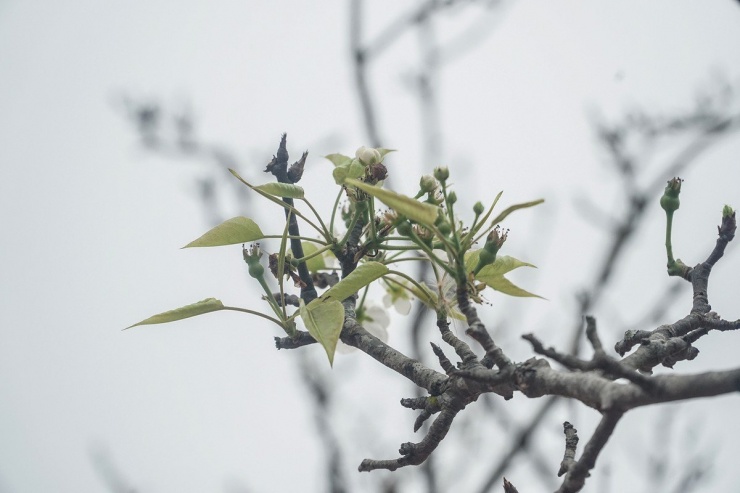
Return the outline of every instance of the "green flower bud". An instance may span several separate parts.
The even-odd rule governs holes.
[[[661,207],[668,213],[672,213],[680,207],[680,202],[679,195],[680,193],[682,180],[677,177],[668,181],[668,182],[663,195],[660,200]]]
[[[447,236],[451,233],[451,225],[447,222],[441,222],[438,226],[439,231],[442,235]]]
[[[262,255],[261,250],[258,243],[254,243],[249,249],[243,247],[243,257],[248,266],[248,271],[250,276],[256,279],[261,279],[264,275],[264,267],[260,264],[260,259]]]
[[[474,204],[473,209],[473,210],[476,215],[480,215],[484,212],[485,208],[481,201],[479,201]]]
[[[447,200],[450,205],[454,204],[457,200],[457,196],[455,192],[453,191],[447,195]]]
[[[440,182],[445,182],[449,177],[449,171],[447,167],[438,167],[434,169],[434,178],[435,178]]]
[[[398,233],[404,236],[411,236],[412,232],[412,227],[410,223],[406,220],[402,220],[396,227],[396,231],[397,229]]]
[[[474,271],[476,275],[482,268],[495,262],[497,254],[500,249],[508,237],[508,231],[502,231],[497,225],[488,235],[483,249],[481,249],[479,256],[479,262]]]
[[[435,191],[439,185],[437,181],[433,176],[429,175],[423,175],[420,180],[420,189],[422,193],[430,193]]]

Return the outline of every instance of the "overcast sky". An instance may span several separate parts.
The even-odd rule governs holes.
[[[121,96],[157,100],[174,112],[188,103],[194,110],[201,136],[234,150],[247,177],[267,182],[261,171],[286,131],[292,158],[310,150],[304,187],[325,212],[334,196],[330,163],[319,156],[334,152],[350,154],[366,141],[350,66],[348,4],[341,1],[180,1],[0,0],[0,214],[3,233],[0,249],[0,493],[105,491],[93,463],[104,456],[142,492],[324,491],[321,451],[294,353],[273,350],[274,328],[241,314],[219,313],[173,324],[120,332],[122,328],[157,312],[213,296],[233,305],[259,308],[259,300],[248,281],[239,248],[178,250],[208,229],[195,182],[210,172],[199,162],[165,158],[145,151],[121,109]],[[720,78],[740,89],[740,6],[731,0],[513,2],[492,14],[478,8],[458,8],[433,26],[442,45],[475,25],[478,37],[440,66],[437,90],[442,136],[439,153],[424,163],[417,98],[410,83],[419,66],[418,39],[411,30],[371,66],[369,75],[384,145],[400,151],[387,161],[395,189],[415,193],[419,174],[446,163],[463,189],[463,205],[489,201],[503,188],[502,205],[544,197],[546,204],[511,218],[508,253],[540,266],[514,279],[549,299],[500,302],[533,325],[524,327],[554,345],[574,314],[573,291],[586,280],[604,236],[586,221],[576,197],[588,197],[607,210],[617,204],[612,176],[594,139],[592,119],[597,113],[614,119],[635,106],[668,113],[692,107],[698,91]],[[723,204],[740,205],[737,183],[740,139],[728,138],[703,155],[687,174],[675,234],[676,254],[688,263],[698,263],[711,247]],[[341,401],[365,404],[367,417],[383,424],[378,436],[347,451],[346,464],[351,472],[363,457],[392,458],[401,442],[412,440],[409,413],[396,405],[410,390],[400,378],[354,354],[338,357],[333,374]],[[628,319],[666,285],[661,209],[656,206],[647,216],[634,249],[601,316]],[[733,433],[717,453],[712,489],[727,492],[740,482],[738,427],[699,432],[696,442],[705,445]],[[739,318],[736,292],[740,258],[733,244],[713,275],[711,301],[714,309],[729,320]],[[675,369],[687,372],[736,367],[737,334],[714,334],[700,343],[701,357]],[[712,412],[719,423],[740,412],[737,395],[713,399],[709,407],[686,403],[685,425]],[[385,1],[366,9],[368,38],[418,2]],[[503,336],[518,361],[532,353],[515,333]],[[685,291],[683,301],[664,321],[668,324],[687,312],[690,300]],[[633,452],[610,443],[615,463]],[[262,204],[249,211],[257,219],[268,217]],[[640,410],[629,433],[640,434]],[[358,492],[369,479],[352,477]],[[657,159],[646,180],[666,162]],[[319,346],[303,349],[321,358]],[[604,335],[611,345],[619,334]],[[516,483],[525,492],[526,476]]]

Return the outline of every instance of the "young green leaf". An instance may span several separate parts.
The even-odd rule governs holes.
[[[333,169],[332,174],[336,184],[342,185],[346,179],[348,175],[348,166],[338,166]]]
[[[498,224],[510,214],[515,211],[521,209],[527,208],[538,205],[544,202],[544,199],[538,199],[538,200],[517,204],[511,206],[506,209],[499,214],[490,224],[494,225]]]
[[[253,189],[262,191],[273,196],[284,198],[302,199],[304,196],[304,190],[302,187],[292,184],[273,182],[257,186]]]
[[[228,220],[213,228],[197,239],[184,246],[183,248],[198,247],[209,247],[245,243],[255,241],[264,238],[264,234],[259,227],[253,220],[243,217],[236,217]]]
[[[324,255],[318,255],[306,261],[306,265],[310,273],[315,273],[321,269],[326,268],[326,265]],[[314,243],[308,242],[301,242],[303,249],[304,256],[308,257],[318,251],[318,247]]]
[[[329,359],[330,365],[332,365],[337,343],[340,336],[344,321],[344,308],[340,301],[332,299],[326,300],[318,298],[307,305],[300,299],[300,314],[307,329],[310,335],[323,346]]]
[[[485,284],[495,290],[511,296],[520,297],[535,297],[545,299],[541,296],[529,292],[515,285],[503,276],[497,276],[484,282],[487,283]]]
[[[389,153],[397,151],[395,149],[377,148],[376,150],[380,153],[381,157],[382,158],[383,158]]]
[[[477,277],[484,276],[491,276],[502,275],[520,267],[531,267],[536,268],[536,266],[530,263],[525,262],[509,256],[497,256],[495,261],[491,264],[484,266],[479,272]]]
[[[270,182],[263,185],[258,185],[253,189],[260,190],[276,197],[282,197],[292,199],[302,199],[304,194],[303,192],[303,188],[289,183]]]
[[[475,278],[482,281],[481,276],[496,276],[505,274],[517,268],[526,266],[536,268],[536,266],[509,256],[497,256],[495,261],[491,264],[484,266]],[[470,251],[465,253],[466,268],[468,272],[474,271],[478,263],[481,249]]]
[[[433,225],[438,215],[439,208],[429,203],[424,203],[404,195],[400,194],[348,178],[345,180],[345,184],[353,186],[377,198],[382,202],[404,216],[421,224],[429,226]]]
[[[155,315],[128,327],[124,330],[129,329],[136,326],[165,323],[184,319],[211,312],[221,310],[225,308],[222,302],[214,298],[209,298],[198,302],[169,311]]]
[[[327,159],[332,162],[335,167],[347,165],[351,162],[353,158],[340,154],[331,154],[324,156]]]
[[[320,298],[325,300],[332,299],[341,301],[354,294],[377,279],[388,273],[388,267],[378,262],[367,262],[360,265],[351,273],[324,293]]]
[[[258,193],[269,200],[281,206],[289,209],[294,211],[299,217],[303,217],[294,208],[287,204],[279,198],[276,197],[271,194],[266,192],[244,180],[235,170],[229,168],[230,173],[234,176],[240,181],[251,189]]]

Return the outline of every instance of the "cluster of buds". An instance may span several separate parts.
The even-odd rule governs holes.
[[[383,159],[383,156],[378,149],[362,146],[356,150],[355,156],[360,163],[365,166],[364,182],[374,185],[383,180],[387,177],[387,167],[382,163]]]

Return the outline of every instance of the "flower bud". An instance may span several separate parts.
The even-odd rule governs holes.
[[[441,182],[445,182],[449,177],[449,171],[447,167],[438,167],[434,169],[434,176],[437,180]]]
[[[363,164],[367,165],[379,163],[382,161],[382,157],[380,153],[377,149],[362,146],[356,150],[356,158],[360,160]]]
[[[484,212],[485,208],[481,201],[479,201],[474,204],[473,209],[474,213],[478,216],[480,215]]]
[[[474,271],[474,275],[479,273],[482,268],[495,262],[497,254],[503,244],[506,240],[508,235],[508,230],[503,232],[501,230],[497,225],[488,235],[483,249],[481,249],[479,256],[479,261]]]
[[[402,220],[396,227],[396,231],[397,229],[398,233],[404,236],[410,236],[412,233],[412,227],[410,223],[406,220]]]
[[[448,194],[447,199],[448,204],[452,205],[452,204],[456,203],[457,199],[457,196],[455,192],[453,191]]]
[[[260,259],[262,255],[258,242],[248,248],[243,248],[243,257],[248,266],[248,271],[250,276],[256,279],[261,279],[264,275],[264,267],[260,264]]]
[[[429,175],[423,175],[420,180],[420,189],[422,193],[430,193],[435,191],[439,185],[437,181],[433,176]]]
[[[451,226],[448,222],[444,221],[446,222],[441,222],[438,226],[439,231],[442,235],[447,236],[451,233]]]
[[[660,200],[661,207],[669,214],[671,214],[679,208],[680,204],[679,194],[680,194],[682,180],[677,177],[668,181],[668,182],[663,195]]]

